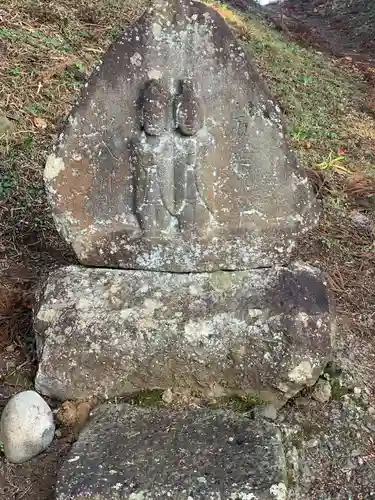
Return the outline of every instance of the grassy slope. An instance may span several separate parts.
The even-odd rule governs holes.
[[[116,1],[112,0],[75,2],[71,0],[60,1],[28,0],[9,0],[2,10],[2,24],[0,28],[0,49],[4,54],[0,61],[1,76],[0,97],[0,113],[11,119],[12,133],[0,135],[0,152],[1,156],[0,171],[0,239],[6,250],[7,263],[19,265],[23,261],[29,269],[49,259],[46,253],[53,248],[63,250],[61,243],[53,232],[53,226],[45,202],[41,175],[47,152],[86,76],[124,24],[133,20],[142,13],[147,2],[137,1]],[[62,252],[54,252],[55,257]]]
[[[258,17],[241,15],[222,4],[214,4],[221,13],[240,35],[254,57],[271,90],[283,107],[289,127],[290,136],[304,166],[314,167],[332,157],[342,156],[338,152],[341,147],[348,152],[341,164],[354,171],[364,171],[375,175],[375,122],[359,110],[368,97],[369,90],[361,75],[343,66],[339,66],[323,55],[288,42],[283,35],[268,27]]]
[[[284,111],[292,145],[314,184],[322,207],[322,214],[320,226],[300,242],[296,256],[319,266],[328,273],[330,285],[337,302],[340,335],[337,340],[340,348],[347,349],[353,336],[363,342],[361,349],[373,349],[371,340],[375,330],[372,318],[375,296],[372,284],[375,279],[374,221],[375,217],[375,122],[372,116],[362,111],[371,99],[373,91],[359,71],[345,63],[335,61],[320,53],[303,48],[286,40],[283,35],[270,28],[255,14],[240,15],[223,4],[214,3],[216,7],[233,27],[248,48],[271,90],[281,104]],[[366,216],[366,226],[352,222],[359,212]],[[362,362],[364,370],[367,363],[362,357]]]

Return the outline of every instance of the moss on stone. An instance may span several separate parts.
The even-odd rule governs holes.
[[[138,406],[143,407],[159,407],[163,405],[162,397],[164,390],[145,390],[133,394],[125,399],[124,397],[124,402]]]
[[[340,401],[341,400],[343,396],[348,395],[349,391],[348,387],[344,386],[342,383],[341,379],[337,378],[333,378],[330,380],[331,386],[331,398],[336,401]]]
[[[290,436],[289,440],[292,445],[298,450],[302,450],[304,448],[305,440],[305,435],[303,431],[302,430]]]
[[[264,405],[268,403],[254,394],[249,394],[244,396],[225,396],[218,399],[216,403],[209,406],[216,408],[229,409],[241,413],[245,413],[251,411],[254,407]]]

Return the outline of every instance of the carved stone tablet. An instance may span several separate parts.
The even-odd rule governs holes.
[[[69,123],[45,168],[45,181],[56,224],[83,264],[136,269],[173,271],[177,272],[244,269],[287,262],[297,235],[313,226],[317,219],[313,198],[306,178],[300,171],[286,141],[279,108],[273,101],[245,53],[220,15],[209,6],[187,0],[157,0],[152,9],[135,25],[127,29],[105,55],[102,63],[93,74],[70,118]]]

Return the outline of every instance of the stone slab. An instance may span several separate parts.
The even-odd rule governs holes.
[[[61,399],[82,398],[94,395],[111,398],[146,389],[189,390],[207,397],[251,393],[279,407],[305,386],[314,384],[331,355],[333,327],[329,295],[321,272],[302,263],[284,267],[238,272],[218,272],[194,274],[176,274],[141,271],[99,269],[68,266],[52,272],[40,291],[35,316],[35,330],[40,361],[35,384],[39,393]]]
[[[110,48],[93,74],[69,118],[69,122],[47,162],[44,174],[46,189],[57,228],[76,253],[82,264],[105,267],[176,272],[189,272],[219,270],[239,270],[288,263],[297,236],[313,227],[317,221],[316,204],[306,176],[299,167],[286,139],[280,109],[270,95],[249,57],[218,12],[206,5],[188,0],[155,0],[153,9],[136,24],[128,28]]]
[[[82,433],[64,462],[58,478],[56,500],[152,500],[156,499],[189,500],[287,500],[285,461],[280,435],[275,425],[264,421],[252,420],[230,412],[202,410],[173,412],[138,408],[125,405],[108,405],[99,409]]]

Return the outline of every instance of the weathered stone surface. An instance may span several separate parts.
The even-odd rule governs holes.
[[[48,405],[39,394],[33,391],[24,391],[17,394],[10,399],[3,411],[1,415],[0,426],[0,442],[2,443],[4,454],[9,461],[15,463],[21,463],[30,459],[44,451],[51,443],[53,439],[55,430],[55,426],[52,412]]]
[[[179,412],[160,411],[153,409],[146,410],[126,405],[108,405],[98,409],[93,418],[81,435],[63,464],[57,483],[57,500],[151,500],[155,499],[194,500],[287,500],[287,491],[284,454],[279,432],[273,423],[251,420],[231,412],[202,410]]]
[[[331,353],[332,326],[327,289],[319,271],[301,264],[296,264],[287,268],[278,267],[252,271],[180,274],[71,267],[62,268],[51,273],[40,297],[35,323],[40,359],[35,385],[41,393],[63,399],[86,397],[93,394],[112,397],[144,389],[189,389],[209,397],[250,392],[279,406],[303,387],[314,384]]]
[[[297,234],[309,229],[317,219],[312,195],[306,178],[299,169],[286,141],[279,108],[274,103],[254,67],[220,15],[208,6],[188,0],[156,0],[154,9],[126,31],[104,56],[103,62],[93,74],[70,118],[69,123],[47,163],[44,177],[56,224],[83,264],[134,269],[178,271],[238,270],[287,262]]]

